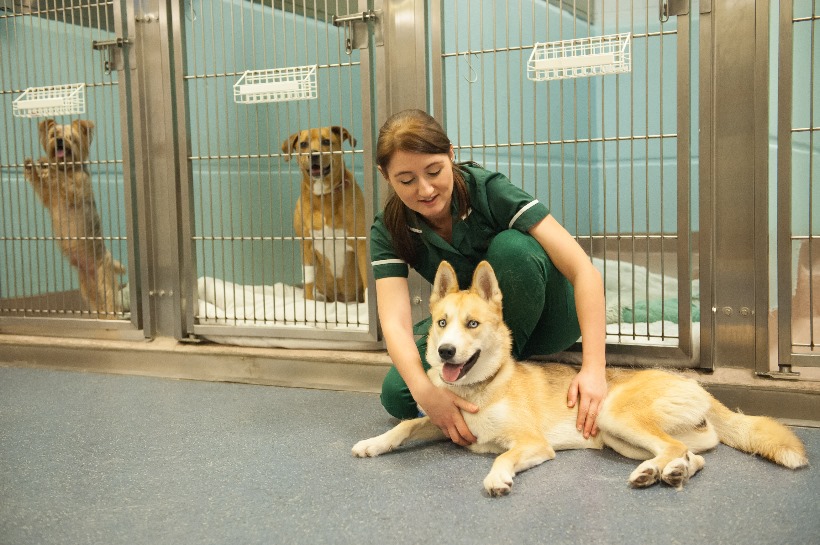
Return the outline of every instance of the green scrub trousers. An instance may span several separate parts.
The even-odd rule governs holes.
[[[539,243],[530,235],[511,229],[500,232],[490,244],[485,257],[495,271],[503,297],[503,316],[513,336],[513,356],[520,360],[533,355],[546,355],[566,350],[580,338],[580,330],[576,310],[572,285],[555,267]],[[418,407],[402,377],[393,365],[382,384],[381,402],[389,414],[400,419],[416,418],[419,413]],[[426,360],[427,338],[430,322],[429,318],[415,326],[424,328],[416,333],[424,333],[416,342],[425,371],[430,367]]]

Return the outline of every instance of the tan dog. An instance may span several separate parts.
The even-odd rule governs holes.
[[[281,144],[287,160],[296,152],[302,176],[300,197],[294,212],[294,232],[301,241],[305,292],[306,299],[322,298],[330,302],[363,302],[367,280],[367,264],[364,197],[351,172],[346,168],[341,151],[344,139],[355,147],[356,141],[345,128],[336,126],[304,130],[291,136]]]
[[[450,265],[443,261],[437,272],[430,303],[433,324],[429,336],[427,358],[431,368],[428,373],[435,385],[448,389],[481,408],[474,414],[463,412],[466,422],[478,441],[469,447],[473,452],[499,454],[483,484],[490,496],[509,494],[515,474],[554,458],[556,450],[608,446],[626,457],[645,461],[630,474],[629,483],[635,487],[647,487],[661,480],[679,489],[704,465],[704,458],[696,453],[712,448],[720,442],[794,469],[807,464],[805,448],[797,436],[774,419],[733,413],[704,390],[697,382],[677,374],[658,370],[606,370],[609,390],[597,418],[598,436],[586,439],[576,428],[577,408],[567,408],[566,395],[576,371],[570,367],[556,364],[541,365],[516,362],[511,356],[511,335],[502,318],[502,297],[493,270],[486,261],[477,266],[470,291],[459,291],[455,273]],[[428,440],[444,438],[443,432],[426,417],[403,421],[388,432],[353,446],[354,456],[378,456],[414,439]]]
[[[92,121],[78,119],[67,125],[58,125],[52,118],[39,122],[39,140],[47,155],[36,163],[30,158],[26,158],[24,174],[51,215],[53,234],[64,254],[78,271],[81,294],[89,309],[97,313],[97,318],[112,319],[122,312],[122,295],[118,276],[126,272],[121,263],[114,259],[104,243],[100,216],[96,207],[90,178],[84,164],[88,157],[94,126]]]

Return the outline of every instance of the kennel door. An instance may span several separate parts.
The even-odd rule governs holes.
[[[217,0],[205,3],[186,3],[178,15],[182,30],[187,151],[182,160],[190,217],[191,261],[184,272],[195,280],[189,330],[212,341],[254,346],[377,348],[374,299],[365,298],[369,282],[360,284],[361,270],[370,270],[365,248],[367,232],[373,217],[372,164],[364,149],[372,149],[371,127],[368,121],[370,81],[363,82],[362,51],[348,47],[344,28],[333,26],[333,17],[357,11],[356,2],[244,1]],[[325,133],[311,141],[298,138],[301,131],[326,127]],[[356,197],[356,186],[363,192],[363,199]],[[367,229],[347,228],[354,223]]]
[[[689,164],[689,41],[688,7],[659,16],[659,3],[563,1],[432,1],[429,16],[439,19],[430,27],[441,28],[440,40],[433,40],[433,86],[435,110],[455,144],[458,161],[472,160],[503,173],[548,206],[552,214],[578,239],[602,274],[606,285],[608,353],[632,362],[663,360],[674,366],[695,366],[699,314],[698,283],[692,276]]]
[[[0,318],[1,332],[115,338],[140,338],[138,309],[129,302],[137,300],[132,229],[133,217],[129,164],[128,113],[123,107],[129,74],[128,37],[122,3],[102,3],[86,1],[0,1],[0,79],[2,110],[0,117]],[[26,169],[27,159],[44,166]]]
[[[780,376],[797,376],[798,367],[820,367],[820,206],[816,203],[820,191],[820,175],[816,158],[820,152],[820,131],[817,120],[816,107],[820,98],[816,77],[816,64],[820,54],[820,30],[817,9],[808,2],[793,2],[789,0],[780,3],[778,116],[777,239],[777,273],[778,293],[777,308],[771,312],[777,323],[771,322],[769,327],[777,331],[777,370],[774,374]]]

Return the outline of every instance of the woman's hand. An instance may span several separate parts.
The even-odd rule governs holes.
[[[567,401],[568,407],[574,407],[578,402],[578,409],[576,426],[578,430],[582,431],[585,438],[597,435],[598,429],[595,423],[602,403],[607,393],[607,384],[603,368],[588,368],[583,367],[574,378],[569,388]]]
[[[425,387],[421,392],[414,393],[414,398],[419,406],[430,419],[433,424],[440,428],[450,440],[462,446],[466,446],[476,442],[476,438],[469,429],[461,413],[462,409],[475,414],[479,410],[477,406],[467,401],[448,390],[436,387],[430,382],[429,387]]]

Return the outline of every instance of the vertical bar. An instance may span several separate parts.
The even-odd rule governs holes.
[[[778,78],[778,153],[777,213],[778,313],[777,325],[778,331],[778,368],[781,373],[791,371],[792,341],[791,317],[793,312],[791,299],[792,287],[791,277],[792,271],[792,242],[791,238],[792,188],[792,126],[793,104],[793,0],[782,0],[780,4]]]
[[[769,131],[769,21],[770,15],[769,0],[757,0],[756,5],[755,21],[754,64],[754,123],[755,131],[753,143],[755,151],[754,156],[754,202],[758,204],[754,208],[754,241],[752,263],[759,263],[754,267],[755,273],[753,277],[754,296],[751,307],[754,314],[752,321],[754,336],[754,365],[757,372],[765,373],[769,371],[769,338],[768,334],[769,292],[769,207]]]
[[[677,142],[677,251],[678,301],[683,303],[678,305],[679,347],[688,358],[693,358],[692,333],[692,320],[691,303],[692,299],[691,258],[691,196],[690,173],[691,125],[691,111],[690,40],[691,40],[689,15],[680,15],[677,19],[677,118],[676,122]]]

